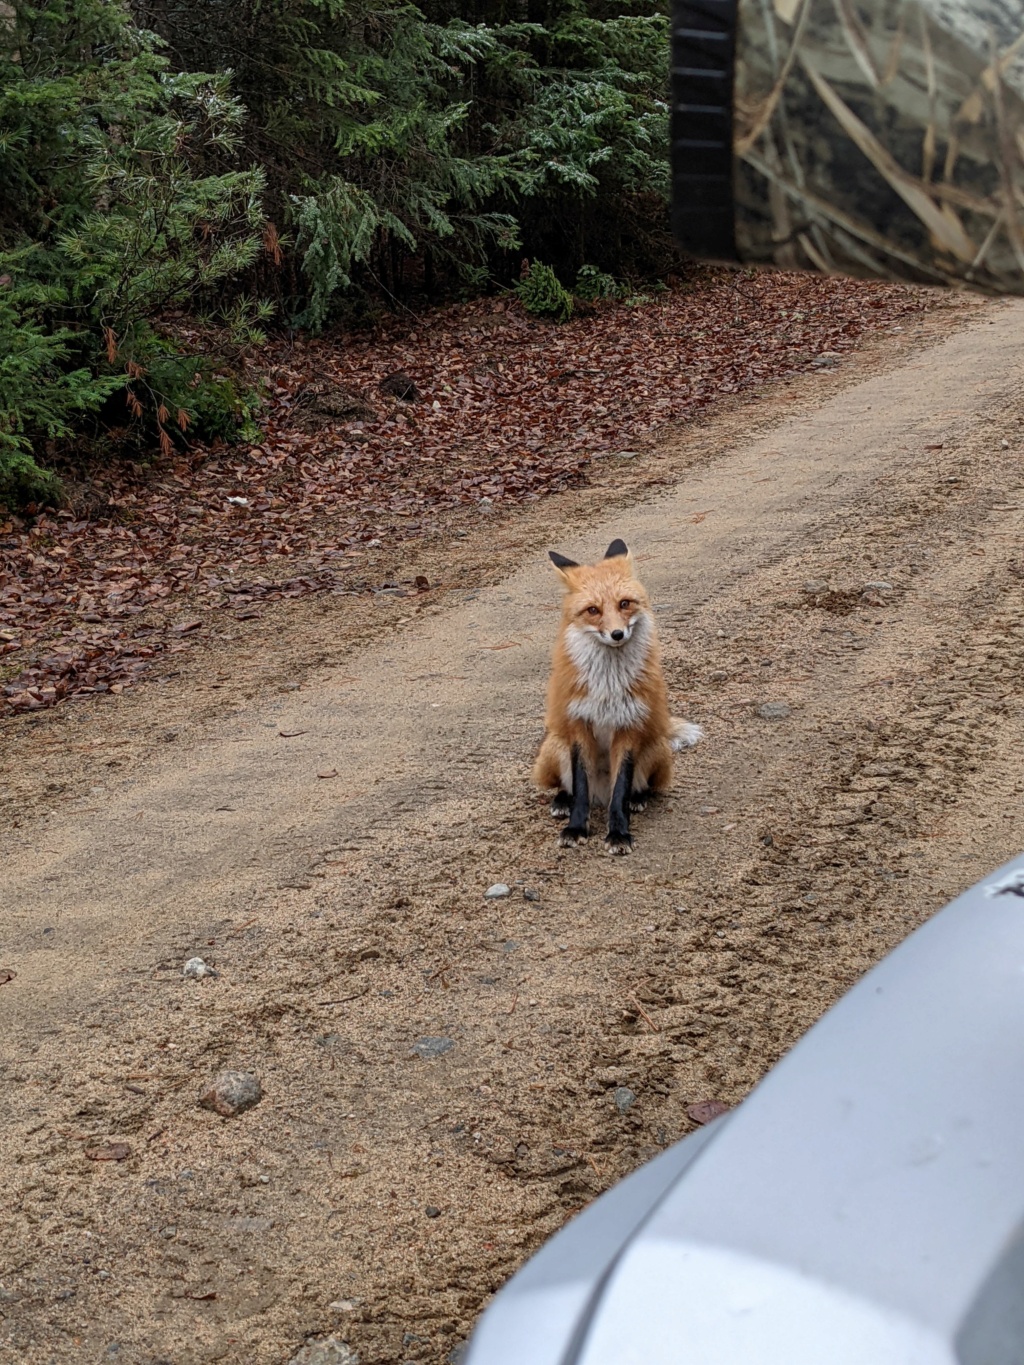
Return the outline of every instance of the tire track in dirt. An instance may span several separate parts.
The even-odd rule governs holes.
[[[667,668],[679,711],[707,725],[708,741],[679,762],[674,795],[637,820],[638,853],[626,861],[555,847],[553,824],[525,781],[554,623],[552,588],[540,565],[368,649],[289,698],[256,702],[210,728],[206,743],[136,773],[104,808],[51,818],[8,854],[6,954],[32,992],[1,996],[9,1121],[0,1142],[7,1237],[0,1251],[0,1361],[132,1360],[286,1362],[308,1334],[336,1333],[365,1363],[448,1360],[490,1291],[574,1208],[694,1125],[686,1110],[699,1099],[737,1100],[863,969],[947,898],[1024,845],[1022,783],[1013,768],[1024,728],[1020,641],[1024,586],[1015,556],[1023,494],[1018,308],[996,308],[986,322],[908,366],[855,388],[686,478],[672,495],[625,512],[613,529],[634,538],[661,613]],[[221,1065],[254,1067],[267,1098],[241,1120],[225,1123],[194,1108],[200,1082]],[[133,1147],[126,1163],[88,1163],[82,1147],[112,1137]],[[197,951],[217,964],[217,981],[182,983],[180,964]],[[596,519],[558,544],[568,553],[612,537]],[[410,1054],[419,1037],[451,1039],[453,1048],[431,1061]],[[343,751],[344,788],[314,776]],[[508,900],[484,903],[481,891],[499,878],[514,887]],[[790,709],[776,722],[757,715],[766,700]]]

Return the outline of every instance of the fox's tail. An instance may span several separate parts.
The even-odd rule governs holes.
[[[703,731],[700,725],[674,718],[670,722],[669,742],[673,752],[696,745],[703,735]]]

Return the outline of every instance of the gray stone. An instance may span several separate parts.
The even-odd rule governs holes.
[[[780,720],[791,716],[791,708],[784,702],[766,702],[757,707],[757,716],[767,720]]]
[[[427,1205],[424,1210],[426,1217],[433,1219],[439,1217],[442,1211],[439,1207],[431,1205]]]
[[[524,899],[531,902],[537,902],[541,899],[539,893],[530,888],[524,888],[523,893]]]
[[[815,595],[828,591],[828,585],[826,581],[818,579],[813,579],[804,582],[802,586],[802,592],[808,595]]]
[[[883,581],[872,581],[864,584],[863,591],[867,591],[884,592],[893,590],[893,584]]]
[[[623,1086],[618,1086],[613,1093],[613,1097],[616,1107],[620,1114],[625,1114],[632,1106],[636,1099],[635,1093],[627,1087]]]
[[[432,1037],[428,1036],[419,1039],[412,1045],[411,1052],[420,1057],[426,1059],[436,1058],[447,1053],[453,1049],[455,1044],[453,1039],[446,1037]]]
[[[288,1365],[358,1365],[359,1357],[348,1345],[333,1335],[308,1342],[289,1360]]]
[[[506,897],[510,894],[510,889],[508,885],[501,883],[497,883],[490,886],[484,893],[484,898],[489,899],[494,899]]]
[[[182,972],[183,978],[194,980],[202,979],[209,976],[214,978],[217,974],[215,969],[205,962],[202,958],[197,956],[189,959],[184,965]]]
[[[728,673],[723,670],[715,670],[709,674],[709,680],[712,682],[723,682],[728,680]]]
[[[200,1106],[224,1117],[234,1117],[255,1106],[262,1098],[262,1088],[259,1080],[254,1074],[237,1071],[224,1071],[217,1076],[200,1095],[199,1102]]]

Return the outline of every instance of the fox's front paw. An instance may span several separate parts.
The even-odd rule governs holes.
[[[629,806],[631,814],[645,811],[652,793],[647,790],[632,793],[629,799]]]
[[[560,847],[572,847],[585,842],[589,837],[590,832],[588,825],[576,826],[571,825],[563,830],[559,838]]]
[[[559,790],[553,798],[550,809],[551,815],[556,819],[567,819],[571,812],[572,800],[571,795],[563,790]]]
[[[609,832],[605,839],[605,847],[611,855],[625,856],[631,853],[633,849],[633,839],[630,833]]]

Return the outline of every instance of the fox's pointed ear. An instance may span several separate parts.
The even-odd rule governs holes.
[[[604,557],[606,559],[618,557],[627,557],[630,553],[625,543],[622,539],[616,538],[609,546]]]
[[[556,569],[561,570],[576,568],[580,566],[574,561],[554,551],[549,551],[549,557]]]
[[[554,551],[549,551],[549,557],[557,573],[562,580],[564,586],[568,591],[572,586],[572,580],[571,575],[572,571],[580,566],[574,561]]]

